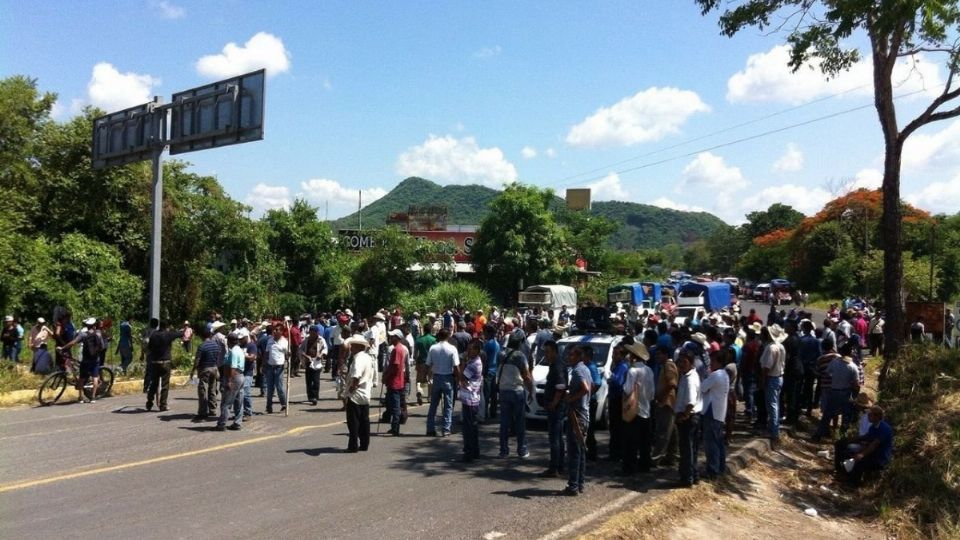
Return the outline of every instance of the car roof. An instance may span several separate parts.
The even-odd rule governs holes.
[[[583,335],[571,336],[563,338],[557,342],[558,344],[581,343],[612,343],[621,339],[622,339],[622,336],[615,336],[607,334],[585,334]]]

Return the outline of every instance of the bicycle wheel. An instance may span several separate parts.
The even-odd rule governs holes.
[[[111,368],[103,367],[100,371],[100,379],[97,394],[97,399],[105,397],[109,395],[114,381],[114,373]]]
[[[38,399],[41,405],[46,406],[56,403],[63,394],[67,386],[67,376],[62,372],[58,372],[51,375],[45,379],[38,392]]]

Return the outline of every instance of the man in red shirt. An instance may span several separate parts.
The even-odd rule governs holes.
[[[402,409],[402,400],[405,387],[405,369],[409,356],[402,331],[398,329],[392,329],[388,335],[392,348],[386,369],[383,374],[383,382],[387,391],[387,404],[390,415],[391,430],[387,433],[399,437]]]
[[[299,371],[301,363],[301,360],[298,353],[300,347],[303,342],[303,336],[297,325],[291,323],[291,320],[288,315],[285,319],[285,326],[289,324],[289,339],[291,348],[290,353],[291,362],[290,363],[290,377],[300,377]]]

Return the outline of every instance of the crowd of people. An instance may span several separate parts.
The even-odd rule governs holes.
[[[677,467],[680,485],[688,486],[726,473],[726,454],[740,402],[741,414],[777,446],[782,425],[797,425],[800,417],[821,410],[813,440],[837,440],[838,473],[856,482],[866,470],[886,467],[892,453],[892,431],[864,389],[863,356],[882,352],[883,315],[832,308],[819,326],[805,310],[779,310],[773,305],[764,320],[754,309],[745,314],[726,309],[679,326],[667,313],[643,312],[634,317],[614,316],[611,359],[598,358],[588,341],[561,339],[568,333],[589,325],[595,332],[608,326],[575,320],[565,308],[558,314],[533,309],[502,312],[498,309],[470,312],[450,307],[439,314],[404,314],[400,308],[363,317],[348,310],[256,321],[241,319],[227,322],[216,312],[196,328],[201,344],[192,351],[194,328],[187,320],[179,327],[153,319],[140,337],[147,410],[167,411],[173,348],[179,346],[194,357],[191,376],[197,386],[198,406],[193,422],[216,421],[215,430],[242,430],[243,422],[259,414],[285,413],[289,404],[289,377],[303,378],[308,404],[318,405],[322,378],[328,376],[345,413],[348,430],[347,452],[364,452],[370,445],[370,404],[384,404],[381,422],[390,426],[387,435],[399,436],[407,420],[408,403],[427,404],[426,436],[448,437],[454,429],[453,410],[459,401],[463,460],[469,462],[482,457],[480,424],[499,422],[497,458],[509,458],[513,438],[517,457],[527,459],[526,411],[535,398],[546,408],[550,456],[544,477],[567,477],[563,493],[576,496],[584,491],[587,461],[600,459],[596,438],[599,416],[596,396],[603,385],[607,388],[609,445],[605,458],[619,463],[623,475],[646,473],[657,467]],[[41,318],[30,332],[30,344],[56,340],[56,364],[72,358],[72,347],[81,345],[80,378],[95,380],[111,335],[103,321],[91,318],[76,332],[64,312],[51,330]],[[133,328],[128,320],[121,323],[117,349],[124,370],[133,362]],[[548,366],[544,381],[532,380],[536,365]],[[254,397],[265,397],[263,411],[254,411]]]

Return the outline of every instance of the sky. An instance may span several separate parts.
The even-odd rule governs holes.
[[[716,13],[702,17],[692,0],[573,2],[432,2],[302,1],[266,2],[165,0],[0,2],[0,77],[22,74],[37,79],[40,90],[58,93],[53,118],[66,122],[89,104],[111,112],[217,80],[261,68],[267,68],[264,140],[181,155],[197,173],[215,175],[233,197],[250,205],[255,216],[303,197],[331,219],[356,211],[359,192],[365,205],[385,194],[407,176],[420,176],[442,184],[479,184],[497,188],[512,180],[555,189],[591,187],[594,200],[623,200],[685,210],[706,210],[735,225],[748,213],[781,201],[811,215],[844,189],[880,186],[884,147],[872,101],[871,71],[867,60],[830,82],[814,67],[789,72],[784,36],[748,30],[730,39],[719,34]],[[907,201],[931,212],[960,213],[960,122],[951,120],[924,127],[908,141],[903,158],[902,193]],[[916,115],[941,89],[947,75],[942,59],[928,54],[895,70],[900,123]]]

